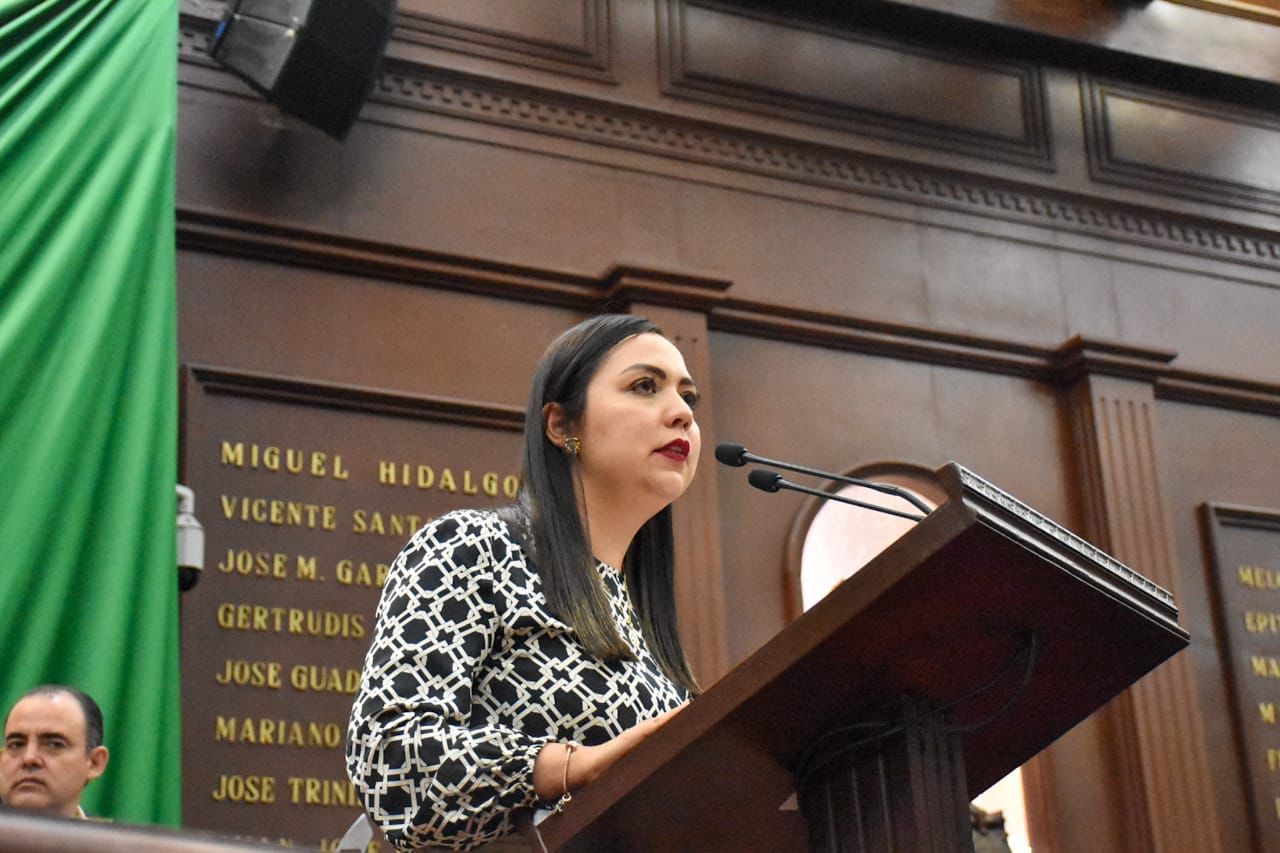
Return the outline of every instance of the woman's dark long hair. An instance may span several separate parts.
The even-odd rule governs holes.
[[[630,659],[634,656],[617,631],[578,507],[575,463],[570,455],[547,439],[544,409],[548,403],[558,403],[570,423],[580,423],[586,406],[587,386],[608,353],[621,342],[638,334],[662,332],[648,319],[632,315],[610,314],[591,318],[566,331],[549,346],[535,374],[525,416],[522,491],[516,503],[500,512],[520,537],[539,574],[549,609],[574,629],[587,649],[604,659]],[[699,690],[682,649],[677,626],[674,585],[674,551],[670,506],[650,518],[635,535],[621,567],[648,646],[667,676],[694,694]]]

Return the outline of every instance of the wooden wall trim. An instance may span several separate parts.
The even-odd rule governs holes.
[[[604,82],[617,82],[613,61],[613,42],[614,0],[541,0],[544,6],[559,5],[565,17],[577,17],[581,24],[581,34],[544,29],[539,33],[527,33],[512,25],[501,4],[474,4],[445,10],[427,0],[399,0],[395,8],[391,40],[443,49],[455,53]],[[180,16],[182,28],[211,29],[224,14],[227,4],[224,0],[180,0]],[[552,16],[540,18],[539,22],[556,20]],[[191,38],[192,33],[182,33],[182,40]]]
[[[617,265],[598,277],[580,276],[410,248],[400,245],[292,227],[288,225],[184,207],[177,208],[177,244],[180,249],[251,258],[287,265],[435,288],[573,308],[586,311],[620,307],[638,301],[703,312],[722,302],[731,283],[727,280],[631,265]]]
[[[569,38],[530,37],[502,24],[500,19],[485,21],[495,15],[491,4],[477,4],[469,9],[475,16],[470,19],[448,18],[435,11],[431,5],[418,0],[400,0],[396,14],[392,39],[446,49],[454,52],[567,75],[614,83],[618,81],[613,62],[612,38],[613,0],[560,0],[561,6],[578,6],[584,39],[580,44]]]
[[[1076,335],[1066,341],[1056,350],[1052,359],[1057,381],[1061,384],[1069,384],[1086,375],[1107,375],[1155,383],[1166,373],[1167,365],[1176,358],[1177,352],[1134,346],[1117,342]]]
[[[1098,182],[1274,214],[1280,211],[1280,124],[1271,113],[1212,104],[1085,74],[1081,81],[1087,131],[1086,142],[1091,176]],[[1249,151],[1248,159],[1222,156],[1224,140],[1237,151]],[[1175,148],[1167,144],[1171,135],[1179,141]]]
[[[727,299],[709,315],[710,329],[774,340],[991,373],[1023,377],[1064,387],[1086,373],[1138,379],[1152,383],[1157,398],[1214,408],[1280,417],[1280,385],[1201,371],[1185,370],[1170,366],[1177,353],[1075,336],[1055,348],[947,332],[931,328],[887,323]]]
[[[844,29],[838,30],[705,0],[658,0],[662,91],[667,95],[948,151],[962,150],[974,156],[1050,171],[1054,166],[1041,69],[1036,63],[969,57],[955,50],[938,50]],[[744,67],[736,61],[744,55],[753,58],[777,43],[788,45],[788,61],[772,68]],[[983,91],[983,97],[967,101],[956,97],[961,87]],[[871,80],[861,75],[878,73],[893,68],[894,75]]]
[[[516,432],[524,430],[524,412],[522,408],[493,403],[427,395],[418,395],[377,388],[320,381],[204,365],[192,364],[185,367],[203,392],[302,405]]]
[[[629,265],[619,265],[608,272],[603,279],[605,302],[642,303],[697,311],[705,314],[724,302],[731,283],[727,280],[677,274]]]
[[[974,174],[926,166],[680,116],[428,66],[388,56],[369,99],[383,105],[465,119],[812,186],[956,212],[1270,270],[1280,269],[1280,239],[1274,231],[1103,199]],[[179,49],[180,61],[208,67],[214,65],[206,54],[214,21],[183,15]],[[244,98],[248,90],[227,72],[204,84]]]
[[[819,347],[1024,377],[1053,382],[1052,349],[902,324],[893,324],[819,312],[777,307],[731,299],[711,314],[709,325],[713,330]]]
[[[1152,852],[1187,848],[1211,853],[1222,849],[1203,718],[1189,653],[1174,656],[1102,710],[1100,719],[1110,735],[1106,747],[1120,807],[1116,816],[1124,834],[1117,849]],[[1085,373],[1074,383],[1067,397],[1085,513],[1084,536],[1176,595],[1180,586],[1172,535],[1160,481],[1158,421],[1153,386],[1143,380]]]
[[[480,81],[466,75],[436,70],[424,74],[419,66],[388,60],[372,97],[380,102],[513,127],[824,188],[837,189],[924,206],[955,211],[1254,266],[1280,269],[1280,240],[1270,231],[1129,205],[992,178],[939,169],[666,114],[556,93],[539,93],[515,84]]]
[[[367,278],[591,311],[646,303],[707,313],[709,330],[1025,378],[1057,385],[1069,384],[1082,370],[1151,380],[1160,399],[1280,417],[1280,385],[1169,367],[1175,353],[1089,339],[1078,346],[1075,338],[1055,348],[930,328],[732,299],[730,281],[622,264],[595,278],[491,262],[182,207],[177,210],[177,240],[179,249],[250,258]]]
[[[600,280],[442,254],[381,242],[180,206],[177,210],[177,244],[179,248],[255,259],[371,278],[579,309],[589,309],[599,304]]]
[[[1161,399],[1217,408],[1280,417],[1280,385],[1253,381],[1199,372],[1173,369],[1156,383],[1156,396]]]

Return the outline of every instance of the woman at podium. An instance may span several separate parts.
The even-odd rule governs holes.
[[[414,534],[392,565],[377,611],[377,624],[349,724],[347,768],[369,814],[391,842],[405,850],[427,846],[470,849],[509,834],[537,809],[564,809],[573,794],[678,711],[698,689],[677,636],[670,504],[690,486],[699,458],[700,436],[694,413],[699,394],[679,351],[646,318],[604,314],[562,333],[548,348],[535,373],[525,418],[523,488],[515,504],[496,511],[458,510],[439,517]]]

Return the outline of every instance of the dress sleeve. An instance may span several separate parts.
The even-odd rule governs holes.
[[[497,626],[493,578],[493,537],[502,535],[500,521],[477,513],[458,512],[445,515],[418,531],[392,563],[377,611],[376,627],[349,725],[346,755],[349,774],[369,814],[393,844],[404,851],[427,845],[465,850],[512,830],[513,810],[536,804],[532,781],[534,761],[547,740],[497,726],[470,728],[473,682],[491,646]]]

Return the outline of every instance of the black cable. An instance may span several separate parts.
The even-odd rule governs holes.
[[[967,733],[979,730],[990,724],[1005,714],[1021,697],[1031,679],[1037,657],[1038,647],[1038,634],[1031,632],[1026,648],[1028,653],[1027,663],[1020,681],[1010,698],[998,709],[983,720],[961,726],[943,727],[941,730],[947,733]]]
[[[1019,683],[1013,694],[995,713],[976,723],[942,729],[947,733],[968,733],[989,725],[1009,710],[1022,695],[1032,676],[1038,649],[1038,635],[1032,631],[1024,644],[1019,647],[997,674],[984,683],[961,696],[942,705],[893,723],[884,721],[867,721],[839,726],[822,734],[807,745],[795,765],[796,790],[803,790],[811,776],[841,757],[866,745],[887,739],[922,721],[944,714],[988,691],[1005,678],[1019,660],[1026,654],[1026,665]],[[835,737],[863,729],[878,729],[882,730],[843,745],[810,766],[815,751],[823,744]]]

